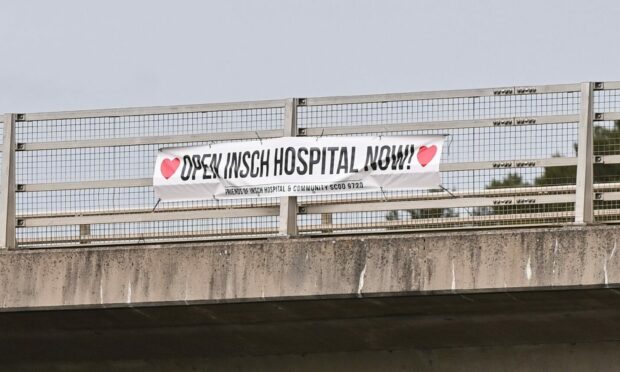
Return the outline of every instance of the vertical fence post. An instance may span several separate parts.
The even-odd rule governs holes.
[[[588,224],[594,222],[593,199],[593,96],[593,83],[589,82],[581,83],[580,114],[580,118],[578,132],[578,144],[576,186],[575,219],[575,224]]]
[[[297,235],[297,197],[281,197],[280,204],[280,217],[279,234],[285,236],[292,236]],[[288,136],[292,137],[297,136],[297,99],[288,99],[285,106],[283,136]]]
[[[15,211],[16,207],[15,196],[15,129],[16,114],[5,114],[3,118],[4,131],[2,149],[2,162],[0,186],[0,244],[2,248],[9,249],[14,249],[16,246],[15,231]]]

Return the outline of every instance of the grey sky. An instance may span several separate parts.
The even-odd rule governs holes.
[[[620,2],[616,1],[356,1],[130,1],[126,0],[86,1],[18,1],[0,0],[0,112],[23,112],[215,102],[330,95],[342,95],[571,82],[590,80],[620,80]]]

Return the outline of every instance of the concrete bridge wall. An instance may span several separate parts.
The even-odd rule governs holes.
[[[536,290],[552,288],[615,287],[620,284],[620,254],[616,248],[620,238],[620,229],[605,226],[523,230],[377,235],[176,244],[166,245],[18,251],[3,251],[0,255],[0,309],[5,311],[83,307],[96,308],[195,303],[232,302],[294,299],[336,298],[433,293],[463,293],[514,290]]]

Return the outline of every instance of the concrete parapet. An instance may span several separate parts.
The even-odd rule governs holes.
[[[620,253],[616,249],[620,236],[620,229],[612,226],[584,226],[578,227],[412,234],[368,235],[310,238],[258,240],[87,248],[11,251],[0,252],[0,308],[5,311],[83,307],[121,307],[130,306],[299,299],[340,298],[409,294],[460,293],[560,288],[615,287],[620,284]]]

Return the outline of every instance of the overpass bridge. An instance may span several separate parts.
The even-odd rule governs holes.
[[[346,369],[375,370],[614,370],[619,358],[620,253],[618,249],[620,210],[620,82],[589,83],[344,97],[306,98],[253,102],[47,113],[3,115],[0,239],[0,335],[3,341],[0,363],[7,370],[68,369],[186,370],[215,369],[335,370]],[[442,189],[300,197],[217,200],[158,204],[150,180],[156,151],[161,147],[291,136],[382,134],[446,134],[448,138],[442,161]]]

